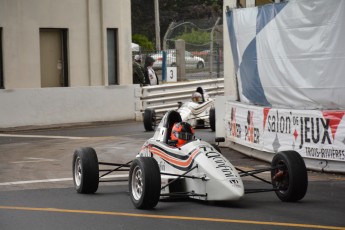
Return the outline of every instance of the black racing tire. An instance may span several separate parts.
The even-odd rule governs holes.
[[[215,112],[215,108],[213,107],[212,107],[209,112],[209,121],[210,127],[212,131],[215,131],[216,127],[215,128],[216,124],[215,125],[216,121],[215,115],[216,116]]]
[[[204,68],[204,63],[201,61],[200,60],[197,64],[197,69],[201,69]]]
[[[87,194],[94,193],[97,191],[99,183],[99,168],[97,155],[94,149],[89,147],[86,147],[75,150],[73,157],[73,161],[72,165],[73,169],[73,179],[75,188],[78,193]]]
[[[272,168],[276,168],[271,170],[271,177],[273,188],[278,188],[279,190],[275,191],[276,194],[281,201],[288,202],[293,202],[301,200],[305,195],[307,191],[308,183],[308,179],[307,170],[303,159],[297,152],[293,151],[278,152],[274,157],[271,164]]]
[[[143,123],[144,121],[144,127],[146,131],[154,131],[154,130],[156,126],[156,118],[155,111],[152,109],[145,109],[144,114]]]
[[[134,206],[138,209],[151,209],[155,207],[159,201],[161,188],[161,177],[159,167],[157,162],[154,158],[150,157],[137,157],[131,164],[129,175],[129,190],[131,199]]]
[[[222,153],[220,147],[219,146],[215,144],[211,144],[213,148],[214,148],[220,153]]]

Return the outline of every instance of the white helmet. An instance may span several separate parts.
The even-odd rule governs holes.
[[[192,95],[192,101],[198,103],[203,103],[203,99],[201,94],[197,92],[194,92]]]

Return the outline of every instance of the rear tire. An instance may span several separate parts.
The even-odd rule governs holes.
[[[215,114],[215,109],[216,108],[212,107],[209,112],[209,121],[210,127],[212,131],[215,131],[215,128],[216,124],[215,126],[216,121]]]
[[[86,194],[94,193],[97,191],[99,183],[99,170],[98,159],[95,150],[92,148],[86,147],[88,148],[82,148],[78,149],[74,152],[73,159],[73,179],[76,191],[79,193]]]
[[[211,144],[213,148],[214,148],[220,153],[222,153],[220,147],[219,146],[215,144]]]
[[[272,161],[272,167],[279,167],[276,169],[272,169],[271,174],[272,184],[274,188],[279,188],[279,190],[275,191],[276,194],[281,201],[290,202],[298,201],[302,199],[305,195],[307,191],[308,183],[308,179],[307,170],[303,159],[297,152],[293,151],[287,151],[285,152],[280,152],[275,155]]]
[[[156,160],[151,157],[138,157],[132,162],[129,175],[129,190],[131,199],[134,206],[139,209],[150,209],[154,208],[157,204],[159,200],[160,196],[161,184],[161,179],[159,167]]]
[[[156,125],[156,118],[155,111],[152,109],[145,109],[144,114],[144,127],[146,131],[153,131],[155,129]]]
[[[197,69],[205,68],[204,67],[204,63],[200,61],[200,62],[197,63]]]

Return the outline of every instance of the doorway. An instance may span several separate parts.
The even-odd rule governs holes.
[[[40,57],[41,83],[41,87],[61,87],[68,86],[68,71],[67,48],[67,29],[40,29]]]

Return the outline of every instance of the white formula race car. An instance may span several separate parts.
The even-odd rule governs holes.
[[[189,123],[193,127],[210,127],[212,131],[215,131],[215,115],[214,100],[208,96],[208,94],[200,87],[195,91],[200,94],[203,100],[199,102],[191,101],[183,103],[179,102],[179,105],[177,111],[180,115],[183,121]],[[153,131],[157,126],[161,120],[163,116],[156,113],[154,109],[149,108],[144,110],[144,114],[143,118],[144,126],[146,131]]]
[[[128,180],[130,197],[134,206],[139,209],[150,209],[155,207],[160,199],[169,198],[179,198],[184,197],[207,201],[232,201],[241,199],[247,193],[253,193],[273,191],[282,201],[291,202],[300,200],[305,196],[308,185],[307,171],[303,159],[297,152],[291,151],[277,153],[272,160],[271,167],[249,171],[244,171],[235,167],[222,155],[218,146],[196,139],[191,141],[179,148],[173,146],[169,136],[174,123],[182,121],[180,114],[175,111],[169,111],[163,118],[156,130],[153,137],[146,141],[133,161],[122,164],[114,163],[99,162],[95,150],[91,148],[82,148],[75,151],[73,158],[73,177],[76,191],[80,193],[96,193],[99,183],[113,181],[106,178],[107,174],[127,170],[129,174],[121,174],[123,178],[117,177],[117,181]],[[251,176],[273,186],[269,188],[257,189],[245,189],[241,177]],[[256,174],[269,171],[271,175],[271,181],[261,178]],[[114,169],[100,170],[101,165],[114,166]],[[224,138],[216,138],[216,141],[223,141]]]

